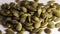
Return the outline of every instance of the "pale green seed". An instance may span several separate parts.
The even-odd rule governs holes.
[[[55,25],[56,28],[60,28],[60,22],[56,24]]]
[[[51,30],[47,28],[43,31],[48,34],[51,33]]]
[[[27,8],[23,7],[22,6],[22,10],[23,12],[27,12]]]
[[[35,28],[39,28],[41,25],[41,23],[35,23],[34,26]]]
[[[55,28],[55,24],[53,22],[49,22],[47,26],[49,28]]]
[[[14,31],[11,29],[7,29],[6,32],[6,34],[14,34]]]
[[[13,13],[13,14],[15,17],[19,17],[19,12],[14,10]]]
[[[22,27],[22,24],[20,23],[19,22],[16,28],[17,31],[21,31]]]
[[[16,34],[24,34],[25,31],[21,31]]]

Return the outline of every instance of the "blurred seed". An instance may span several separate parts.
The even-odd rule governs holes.
[[[2,31],[0,29],[0,34],[2,34]]]
[[[56,28],[60,28],[60,22],[56,24],[55,25]]]
[[[14,31],[11,29],[7,29],[6,32],[6,34],[14,34]]]
[[[26,26],[26,29],[30,31],[31,31],[35,28],[32,26]]]
[[[49,34],[50,32],[51,34],[51,30],[47,28],[43,30],[45,31],[44,32]]]
[[[27,23],[24,25],[28,26],[32,26],[34,24],[32,23]]]
[[[40,17],[42,10],[41,8],[38,8],[38,12],[37,13],[38,17]]]
[[[13,2],[10,3],[10,8],[15,8],[16,6],[17,5]]]
[[[40,29],[37,33],[37,34],[41,34],[44,30],[45,29]]]
[[[60,19],[60,18],[57,18],[53,21],[58,22]]]
[[[37,17],[33,16],[32,19],[37,22],[40,22],[40,19]]]
[[[1,9],[9,9],[10,8],[8,4],[6,3],[4,4],[2,4]]]
[[[19,17],[19,12],[14,10],[13,13],[13,14],[15,17]]]
[[[24,7],[22,7],[22,11],[25,12],[27,12],[27,9]]]
[[[60,8],[53,12],[54,15],[60,18],[60,14],[59,16],[60,12]]]
[[[34,26],[35,28],[39,28],[41,25],[41,23],[35,23]]]
[[[22,27],[22,24],[20,23],[19,22],[16,28],[17,31],[21,31]]]
[[[24,34],[25,31],[21,31],[16,34]]]
[[[47,26],[49,28],[55,28],[55,24],[53,22],[49,22]]]

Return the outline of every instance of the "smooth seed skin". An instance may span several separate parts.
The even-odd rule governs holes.
[[[44,32],[49,34],[50,32],[51,34],[51,30],[46,28],[44,31]]]
[[[55,25],[56,28],[60,28],[60,22],[56,24]]]
[[[39,28],[41,24],[42,23],[35,23],[34,26],[35,28]]]
[[[21,31],[22,27],[22,24],[20,23],[19,22],[16,28],[17,31]]]
[[[38,3],[39,0],[30,1],[28,0],[22,0],[24,1],[19,0],[15,0],[15,2],[12,2],[8,4],[9,3],[2,4],[0,7],[1,7],[0,12],[0,21],[1,23],[0,24],[4,26],[6,29],[7,27],[6,32],[5,34],[14,34],[14,32],[17,32],[17,34],[24,34],[25,30],[26,31],[30,32],[30,34],[41,34],[43,32],[47,33],[45,34],[50,34],[51,33],[51,29],[55,28],[60,28],[60,22],[56,24],[53,22],[57,22],[60,21],[60,6],[57,2],[56,4],[54,0],[49,1],[46,5],[43,3]],[[0,33],[1,34],[2,34],[1,30]],[[57,29],[59,30],[60,30],[60,29]]]

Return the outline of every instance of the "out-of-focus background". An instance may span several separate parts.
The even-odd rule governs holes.
[[[15,2],[15,0],[0,0],[0,5],[5,4],[3,3],[8,3],[9,4],[11,2]],[[60,34],[60,32],[58,32],[58,28],[54,28],[53,30],[52,28],[52,33],[50,34]],[[39,0],[39,3],[42,3],[47,4],[48,1],[51,1],[49,0]],[[1,24],[0,26],[0,30],[4,33],[3,34],[6,32],[4,30],[8,28],[4,28]],[[60,4],[60,0],[55,0],[56,3]],[[30,33],[26,31],[24,34],[28,34]],[[47,34],[43,32],[42,32],[42,34]],[[28,1],[32,1],[34,0],[30,0]],[[16,34],[16,32],[14,33]]]

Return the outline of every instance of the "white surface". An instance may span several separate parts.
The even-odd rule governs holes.
[[[5,3],[16,2],[14,0],[0,0],[0,5]],[[54,28],[53,30],[52,28],[52,33],[50,34],[60,34],[60,32],[57,31],[58,28]],[[39,0],[39,4],[40,3],[48,4],[46,3],[50,0]],[[0,30],[2,30],[3,34],[6,32],[3,30],[7,29],[5,28],[4,27],[0,25]],[[60,4],[60,0],[56,0],[54,1]],[[30,33],[26,31],[24,34],[28,34]],[[45,34],[43,31],[42,34]],[[32,0],[30,0],[30,1],[31,1]]]

